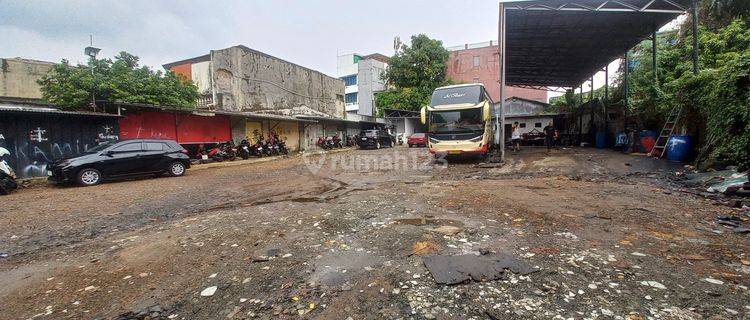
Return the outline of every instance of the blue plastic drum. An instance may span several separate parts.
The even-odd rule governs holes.
[[[607,133],[605,132],[597,132],[596,135],[596,147],[599,149],[605,149],[607,146]]]
[[[680,162],[684,162],[688,161],[692,159],[693,146],[693,142],[691,136],[685,135],[673,135],[669,140],[667,144],[667,158],[671,161]]]

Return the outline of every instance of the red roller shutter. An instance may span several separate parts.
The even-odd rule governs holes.
[[[175,124],[175,116],[173,113],[159,112],[139,112],[128,114],[119,120],[120,132],[120,138],[124,140],[137,138],[146,139],[166,139],[175,140],[177,136]]]
[[[223,142],[231,140],[231,130],[230,117],[222,115],[210,116],[201,116],[185,114],[177,114],[177,141],[182,144],[209,143]]]

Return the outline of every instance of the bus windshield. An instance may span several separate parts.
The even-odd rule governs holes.
[[[467,86],[436,89],[433,93],[430,105],[433,106],[470,103],[473,104],[479,104],[484,98],[482,94],[482,87],[478,85],[474,86]]]
[[[436,111],[430,112],[429,131],[435,133],[464,132],[481,131],[485,129],[482,120],[482,108],[473,108],[468,109],[451,111]]]

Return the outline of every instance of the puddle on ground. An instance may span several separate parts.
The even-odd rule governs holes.
[[[397,224],[411,225],[418,226],[432,225],[437,226],[449,226],[462,227],[464,226],[463,222],[457,220],[447,219],[425,218],[402,218],[392,220]]]

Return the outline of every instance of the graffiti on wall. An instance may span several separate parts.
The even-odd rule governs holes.
[[[49,164],[57,160],[82,154],[91,147],[103,142],[119,139],[116,123],[106,121],[89,121],[77,123],[70,121],[58,121],[61,119],[39,119],[17,118],[8,117],[8,122],[0,122],[0,145],[11,151],[10,163],[19,178],[43,177],[47,175],[47,168]]]

